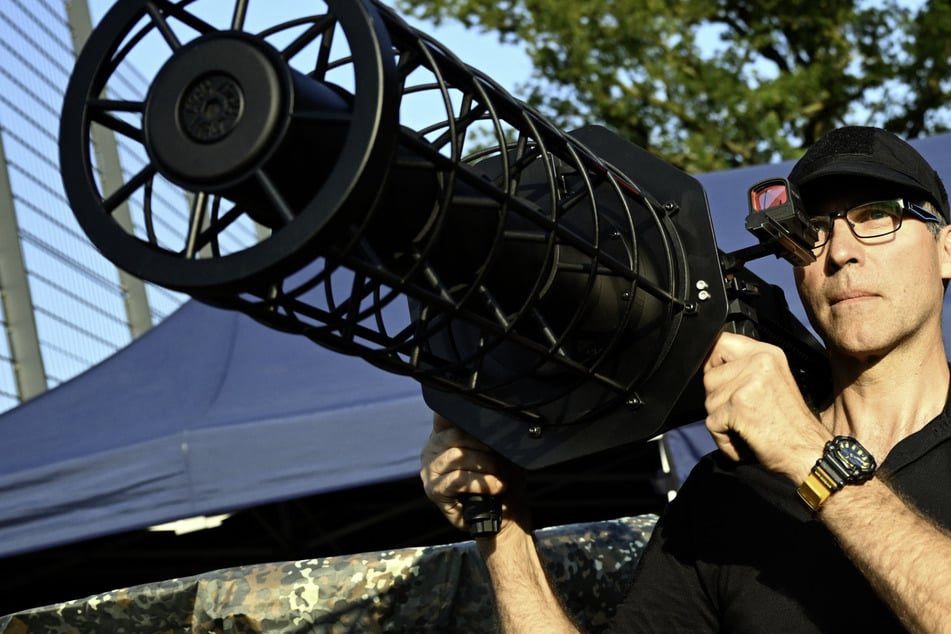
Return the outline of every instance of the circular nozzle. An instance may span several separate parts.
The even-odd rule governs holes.
[[[199,187],[213,191],[224,190],[245,178],[263,163],[279,144],[286,128],[291,105],[292,83],[289,70],[277,51],[261,41],[242,33],[218,33],[197,40],[182,48],[162,67],[150,89],[146,103],[144,126],[146,148],[161,173],[182,186]]]

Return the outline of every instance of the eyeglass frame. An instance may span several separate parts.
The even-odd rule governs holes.
[[[836,219],[841,218],[845,221],[854,237],[860,240],[865,240],[882,237],[896,233],[901,227],[906,213],[923,222],[932,222],[940,224],[944,222],[940,216],[922,207],[903,198],[894,198],[862,203],[849,208],[828,214],[818,214],[810,217],[810,222],[816,218],[829,218],[829,228],[825,240],[818,242],[812,246],[813,250],[821,249],[831,240],[834,230]],[[861,236],[856,232],[854,223],[849,220],[848,213],[861,207],[887,202],[898,202],[901,206],[901,212],[898,217],[898,222],[895,228],[886,232],[868,236]],[[815,226],[818,236],[819,228]]]

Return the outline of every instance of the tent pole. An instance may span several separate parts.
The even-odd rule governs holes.
[[[14,371],[17,392],[16,397],[22,402],[46,391],[47,387],[45,372],[34,315],[27,274],[19,241],[19,230],[2,135],[0,133],[0,297],[11,356],[10,361]]]

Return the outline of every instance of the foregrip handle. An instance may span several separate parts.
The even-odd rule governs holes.
[[[463,504],[463,515],[466,526],[471,538],[493,537],[500,530],[502,515],[501,503],[497,497],[493,496],[477,494],[467,494],[460,497]]]

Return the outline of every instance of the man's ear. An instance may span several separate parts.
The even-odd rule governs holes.
[[[951,280],[951,225],[941,227],[938,239],[939,254],[941,271],[941,275],[944,280]]]

